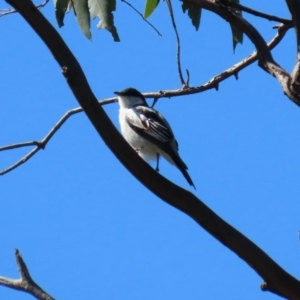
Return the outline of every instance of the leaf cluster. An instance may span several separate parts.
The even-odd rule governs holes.
[[[114,17],[113,13],[116,9],[116,0],[54,0],[56,17],[59,27],[64,26],[64,15],[71,9],[73,9],[75,16],[82,31],[87,38],[91,39],[92,37],[90,29],[90,19],[99,18],[100,20],[97,26],[100,29],[105,29],[110,32],[115,42],[119,42],[120,40],[114,21]],[[182,5],[182,11],[187,14],[196,30],[197,32],[200,26],[201,14],[202,8],[191,3],[183,2]],[[146,0],[143,16],[144,19],[149,18],[157,8],[161,0]],[[243,37],[243,32],[235,26],[230,24],[232,32],[233,46],[235,50],[237,43],[242,43]],[[241,11],[232,9],[230,6],[228,9],[241,16]],[[229,2],[239,3],[239,0],[229,0]],[[165,0],[170,3],[172,0]]]
[[[100,20],[96,26],[100,29],[104,29],[108,30],[111,34],[115,42],[119,42],[120,40],[117,30],[114,24],[114,18],[113,13],[116,9],[116,0],[58,0],[54,0],[56,17],[59,27],[62,27],[64,24],[64,17],[67,12],[72,8],[77,20],[80,27],[85,36],[89,39],[91,39],[90,24],[90,17],[94,18],[98,17]]]

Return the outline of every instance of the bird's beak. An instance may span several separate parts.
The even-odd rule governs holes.
[[[114,94],[119,95],[121,93],[116,91],[115,90]]]

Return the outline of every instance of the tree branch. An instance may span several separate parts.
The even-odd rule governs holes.
[[[21,275],[21,279],[12,279],[4,277],[0,277],[0,285],[1,285],[17,290],[29,293],[30,294],[36,298],[40,300],[56,300],[48,294],[33,281],[35,280],[32,279],[27,267],[18,249],[16,249],[15,252],[16,259],[20,275]]]
[[[190,192],[175,185],[158,173],[139,157],[121,136],[97,101],[89,86],[85,76],[79,64],[64,42],[51,25],[35,7],[30,0],[7,0],[11,5],[15,7],[45,43],[62,69],[65,77],[70,88],[86,114],[97,131],[107,145],[126,168],[143,184],[156,195],[167,203],[175,207],[189,216],[222,243],[227,246],[251,266],[268,284],[272,292],[290,299],[299,299],[300,291],[300,285],[298,281],[286,272],[265,253],[251,241],[219,217],[195,196]]]
[[[297,45],[297,57],[295,65],[291,75],[292,80],[291,81],[292,86],[299,92],[300,90],[300,5],[299,1],[291,0],[286,0],[287,5],[291,13],[294,26],[296,35]]]
[[[256,28],[240,16],[236,14],[229,10],[226,6],[221,3],[214,0],[184,0],[184,2],[191,3],[200,7],[211,11],[217,14],[230,23],[237,27],[244,32],[255,46],[257,50],[259,57],[259,66],[276,78],[281,85],[284,92],[294,103],[300,106],[300,92],[298,88],[298,85],[296,86],[292,84],[291,76],[275,61],[265,41],[261,35],[256,29]]]
[[[66,112],[63,116],[54,126],[48,133],[41,141],[33,141],[14,144],[1,147],[0,148],[0,152],[2,151],[20,148],[22,147],[35,146],[35,148],[33,149],[18,161],[4,170],[0,171],[0,175],[3,175],[13,170],[29,160],[32,157],[40,150],[45,148],[51,138],[68,119],[70,117],[73,115],[83,111],[84,110],[80,107],[78,108],[72,109]],[[99,101],[99,105],[104,105],[110,103],[116,102],[117,98],[115,96],[114,98],[110,98],[105,100]]]
[[[232,76],[237,77],[239,72],[260,58],[258,52],[254,52],[246,58],[212,78],[207,82],[199,86],[193,87],[189,87],[185,89],[170,90],[166,90],[154,93],[144,93],[143,95],[147,98],[162,98],[167,97],[167,98],[179,96],[188,95],[199,93],[214,88],[218,90],[219,83]],[[288,23],[286,24],[281,24],[277,25],[278,31],[274,38],[266,46],[271,50],[275,48],[278,45],[285,35],[287,31],[293,27],[293,24]]]
[[[238,9],[238,10],[246,12],[255,16],[257,16],[266,19],[270,21],[274,21],[279,22],[285,24],[292,24],[292,21],[287,19],[282,18],[264,13],[250,8],[243,5],[239,3],[233,1],[227,0],[221,0],[222,3],[229,7],[232,7]]]

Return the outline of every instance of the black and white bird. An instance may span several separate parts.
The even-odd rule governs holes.
[[[157,161],[157,165],[156,169],[158,172],[159,157],[162,156],[173,165],[176,165],[186,179],[189,184],[195,188],[195,186],[187,171],[187,166],[180,157],[178,153],[178,145],[171,128],[166,119],[156,110],[148,106],[144,97],[140,92],[133,88],[128,88],[114,94],[118,95],[118,100],[120,107],[119,116],[119,120],[122,134],[125,139],[138,154],[145,160],[156,159]]]

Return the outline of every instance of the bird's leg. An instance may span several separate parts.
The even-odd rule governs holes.
[[[157,152],[156,156],[157,154],[157,162],[156,169],[155,169],[158,173],[159,171],[159,160],[160,156]]]

